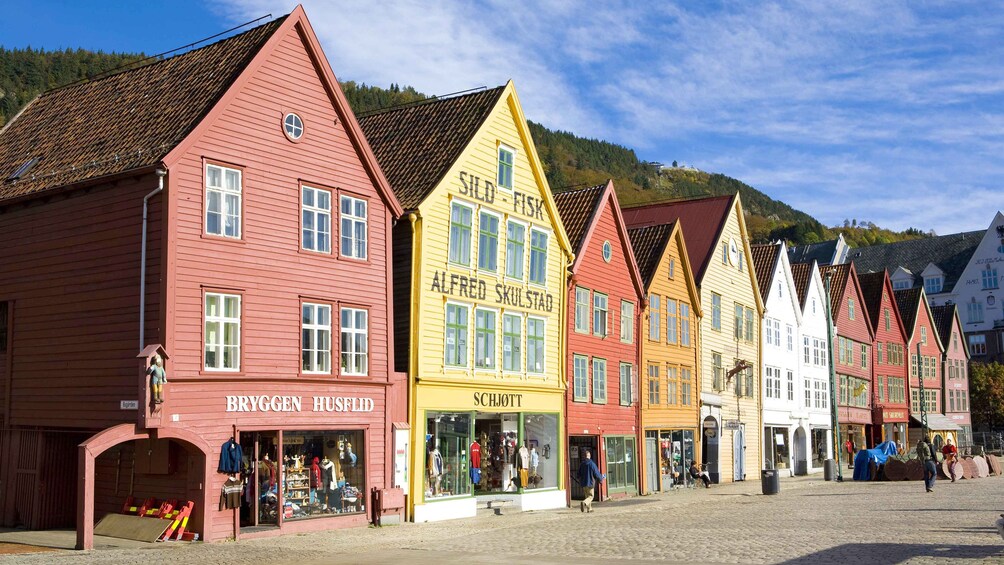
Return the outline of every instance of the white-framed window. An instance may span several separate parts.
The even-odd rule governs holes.
[[[680,322],[681,326],[680,337],[680,344],[683,346],[690,346],[690,340],[691,336],[690,331],[690,308],[689,304],[680,302]]]
[[[621,362],[619,368],[619,387],[620,405],[625,406],[630,406],[632,403],[632,397],[633,393],[632,388],[633,364]]]
[[[608,263],[612,260],[612,246],[609,240],[603,242],[602,249],[602,257],[605,262]]]
[[[537,374],[544,373],[545,369],[545,320],[541,318],[531,317],[527,317],[527,332],[526,361],[527,372]]]
[[[723,241],[721,245],[721,260],[723,265],[727,265],[728,263],[729,250],[728,249],[728,243]]]
[[[722,313],[721,309],[722,307],[721,302],[722,296],[716,293],[712,293],[712,328],[715,330],[721,330],[721,319]]]
[[[573,356],[573,400],[583,402],[588,402],[589,397],[588,366],[588,359],[586,356],[577,354]]]
[[[530,247],[529,282],[540,285],[545,285],[547,276],[547,254],[548,240],[549,236],[547,232],[535,228],[531,228],[530,233]]]
[[[999,288],[998,269],[990,267],[989,263],[981,273],[982,279],[982,289],[995,289]]]
[[[367,259],[367,201],[349,196],[342,195],[340,198],[341,256],[359,259]]]
[[[599,404],[607,404],[607,361],[604,359],[594,358],[592,362],[592,402]]]
[[[341,371],[343,375],[368,375],[368,311],[364,309],[341,307]]]
[[[495,355],[497,311],[483,308],[475,308],[475,368],[480,369],[495,369]]]
[[[940,276],[931,277],[925,278],[925,292],[928,294],[936,294],[942,291],[943,282],[943,278]]]
[[[526,226],[520,223],[509,220],[507,224],[506,255],[506,277],[522,280],[524,277],[524,267],[525,245]]]
[[[204,359],[204,369],[208,371],[227,371],[236,372],[240,370],[241,327],[241,307],[242,297],[237,295],[214,293],[206,293],[204,301],[204,329],[205,336]]]
[[[661,337],[661,297],[656,294],[649,294],[649,339],[654,340],[659,340]]]
[[[498,215],[482,210],[479,215],[478,269],[490,272],[497,272],[498,268],[499,244],[499,231],[500,219]]]
[[[812,394],[813,392],[811,379],[805,377],[804,382],[804,404],[806,408],[812,407]]]
[[[217,165],[207,164],[205,173],[206,177],[206,207],[205,230],[207,234],[237,239],[241,239],[242,207],[242,171]]]
[[[522,316],[517,314],[503,314],[503,371],[516,372],[521,371],[522,363]]]
[[[667,342],[671,344],[677,344],[678,340],[678,322],[677,301],[667,297]]]
[[[791,352],[794,351],[794,331],[792,325],[788,324],[786,327],[787,347],[787,351]]]
[[[893,280],[893,286],[894,290],[900,290],[912,288],[912,281],[909,279],[902,279],[898,280]]]
[[[458,367],[467,367],[469,314],[469,306],[460,304],[449,302],[446,305],[446,317],[445,362],[447,366]]]
[[[753,310],[750,308],[745,308],[745,334],[744,339],[748,342],[753,342],[754,326]],[[775,325],[775,340],[779,346],[780,345],[779,326]]]
[[[980,355],[978,356],[986,355],[987,350],[986,347],[986,336],[983,334],[972,334],[968,336],[969,341],[970,353],[972,355]]]
[[[765,393],[767,398],[780,399],[780,369],[769,366],[765,368]]]
[[[449,251],[449,262],[455,264],[469,267],[471,263],[471,245],[473,214],[473,208],[468,205],[455,201],[451,205]]]
[[[681,368],[681,405],[688,406],[692,405],[692,384],[691,386],[692,372],[690,368]]]
[[[302,312],[302,373],[331,374],[331,306],[324,304],[304,303],[301,308]]]
[[[502,189],[511,190],[513,189],[514,158],[515,154],[514,150],[504,145],[499,145],[498,150],[498,163],[497,186]]]
[[[647,368],[648,376],[648,402],[650,406],[659,405],[661,401],[660,387],[661,383],[660,367],[656,364],[649,364]]]
[[[981,323],[984,321],[983,304],[980,302],[973,301],[966,304],[967,308],[967,323]]]
[[[590,292],[587,288],[575,287],[575,324],[574,328],[576,332],[585,333],[589,333],[590,301]]]
[[[884,308],[884,323],[886,331],[890,331],[891,326],[890,309],[888,308]]]
[[[795,392],[794,389],[795,384],[794,377],[794,373],[790,369],[787,373],[787,397],[788,401],[794,401]]]
[[[668,262],[668,275],[671,280],[675,277],[675,264],[676,266],[675,258],[670,258]]]
[[[633,343],[634,315],[635,304],[632,302],[622,300],[621,303],[620,328],[620,338],[623,343]]]
[[[593,333],[597,336],[605,337],[608,332],[608,296],[597,292],[593,292]]]
[[[283,122],[285,134],[292,140],[297,140],[301,138],[304,130],[302,120],[296,113],[287,113],[284,118]]]
[[[769,318],[765,320],[766,338],[767,345],[780,346],[779,329],[775,333],[774,328],[779,326],[779,321]]]
[[[679,376],[678,368],[673,366],[667,366],[666,397],[667,405],[678,405]]]
[[[927,329],[924,325],[919,329],[921,329],[921,343],[924,345],[928,344],[927,343]]]
[[[855,303],[853,298],[848,298],[848,316],[850,320],[855,320]]]
[[[331,193],[325,190],[302,186],[302,247],[306,250],[327,253],[331,253]]]

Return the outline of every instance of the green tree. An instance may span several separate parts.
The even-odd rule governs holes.
[[[990,364],[978,363],[971,363],[969,376],[970,382],[971,414],[975,427],[982,427],[993,429],[1004,424],[1004,365],[995,362]]]

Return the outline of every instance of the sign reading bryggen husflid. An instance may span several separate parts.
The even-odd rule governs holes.
[[[562,402],[565,381],[562,359],[565,273],[571,254],[513,87],[511,83],[492,90],[364,116],[359,120],[403,206],[411,212],[395,232],[395,280],[410,281],[410,292],[395,297],[397,368],[408,372],[411,381],[410,410],[412,441],[409,510],[415,522],[475,515],[478,502],[497,497],[509,498],[524,510],[564,506]],[[429,138],[441,143],[432,153],[427,148]]]

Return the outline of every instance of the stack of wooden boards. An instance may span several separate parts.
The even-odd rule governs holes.
[[[956,479],[970,479],[985,478],[991,476],[1001,476],[1002,472],[1000,460],[993,454],[961,458],[955,467]],[[884,466],[884,475],[887,480],[895,481],[904,480],[923,480],[924,471],[921,463],[917,458],[906,461],[890,458]],[[948,462],[944,461],[938,466],[940,478],[950,478],[950,470]]]

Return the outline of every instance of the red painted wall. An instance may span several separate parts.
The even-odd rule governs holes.
[[[921,355],[935,359],[937,377],[924,379],[924,385],[927,390],[933,390],[937,391],[936,411],[943,413],[944,407],[944,382],[943,367],[940,361],[942,357],[942,352],[938,342],[937,332],[930,315],[929,310],[926,306],[926,294],[921,297],[922,303],[919,308],[908,349],[907,359],[912,361],[913,356],[917,354],[917,344],[921,343]],[[919,378],[915,375],[911,363],[910,374],[910,389],[919,388],[920,384]],[[922,343],[921,328],[926,328],[927,339],[926,344]]]
[[[630,272],[633,267],[625,254],[625,245],[617,229],[614,211],[608,198],[603,204],[599,218],[569,285],[567,369],[568,387],[567,394],[567,428],[569,435],[582,435],[588,430],[587,435],[626,435],[637,436],[638,414],[638,402],[630,402],[629,406],[621,406],[620,383],[620,362],[632,363],[637,381],[639,340],[638,321],[643,306]],[[590,294],[590,330],[588,334],[575,332],[575,290],[577,286],[608,295],[608,335],[604,338],[592,334],[592,294]],[[573,358],[575,354],[588,356],[590,402],[574,401],[574,375]],[[592,357],[607,359],[607,404],[597,404],[592,402]],[[620,338],[620,308],[622,299],[635,303],[634,338],[633,343],[623,343]],[[609,241],[613,250],[611,260],[608,264],[601,255],[604,241]],[[604,471],[606,462],[604,457],[600,464]],[[635,381],[632,386],[638,388]]]
[[[860,344],[871,346],[873,342],[872,335],[867,316],[867,309],[857,283],[856,275],[853,270],[848,277],[845,289],[835,317],[836,333],[834,342],[831,344],[839,388],[839,374],[848,375],[869,380],[869,390],[871,390],[872,369],[874,362],[874,354],[869,352],[868,365],[862,369],[860,361]],[[840,424],[872,424],[871,409],[873,399],[870,394],[867,408],[854,407],[838,404],[838,416]],[[838,345],[839,337],[844,337],[856,341],[852,365],[848,365],[840,362]],[[848,297],[854,300],[854,319],[850,319]],[[838,403],[840,398],[838,387]]]
[[[966,356],[967,343],[957,317],[952,324],[951,336],[942,336],[943,344],[946,348],[945,357],[948,361],[957,363],[960,368],[958,378],[948,378],[947,368],[943,366],[945,387],[944,406],[947,416],[960,426],[970,426],[972,422],[970,411],[951,410],[947,395],[949,390],[960,391],[969,399],[968,360]]]
[[[876,335],[873,344],[873,372],[872,399],[878,399],[878,377],[888,380],[888,377],[903,378],[905,387],[903,403],[895,403],[888,401],[888,388],[886,388],[886,402],[876,402],[875,411],[875,420],[876,424],[896,422],[907,422],[907,417],[884,420],[882,416],[883,410],[901,412],[906,416],[908,412],[910,398],[908,372],[908,362],[906,348],[906,339],[889,278],[886,275],[878,320],[872,320]],[[905,353],[902,365],[891,365],[889,361],[889,343],[900,345]],[[881,363],[877,363],[877,343],[882,343],[883,354]],[[890,328],[886,331],[884,315],[885,311],[889,311],[890,321]]]

